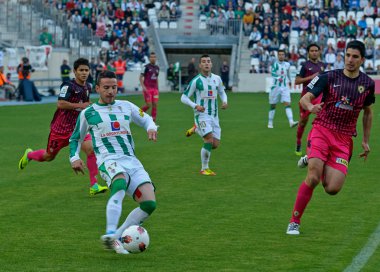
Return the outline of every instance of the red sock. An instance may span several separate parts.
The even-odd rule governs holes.
[[[157,111],[157,107],[152,107],[152,117],[154,121],[156,121]]]
[[[42,162],[45,161],[44,156],[44,155],[46,152],[47,151],[42,149],[40,150],[33,151],[28,153],[27,157],[30,161],[31,160]]]
[[[86,160],[88,171],[89,169],[90,180],[90,184],[91,186],[97,183],[97,177],[96,177],[98,173],[98,168],[96,162],[96,157],[94,153],[91,153],[91,154],[87,156],[87,162]]]
[[[302,138],[305,128],[305,126],[301,126],[300,123],[297,128],[297,145],[301,145],[301,142]]]
[[[294,222],[300,224],[300,221],[303,213],[307,205],[311,198],[313,193],[313,189],[311,188],[303,181],[299,188],[296,200],[292,214],[292,218],[291,218],[290,222]]]
[[[146,105],[141,108],[145,113],[149,108],[149,106]]]

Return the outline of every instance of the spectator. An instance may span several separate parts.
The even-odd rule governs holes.
[[[357,28],[356,23],[351,22],[353,21],[348,21],[348,22],[345,27],[344,30],[345,35],[350,38],[356,39],[357,33]]]
[[[329,27],[328,29],[327,25],[325,25],[323,21],[321,21],[318,27],[318,34],[320,37],[322,33],[325,37],[328,37],[329,33]]]
[[[189,84],[192,79],[198,74],[198,70],[196,69],[195,62],[195,58],[191,58],[190,62],[189,62],[187,67],[188,77],[187,84]]]
[[[362,16],[360,20],[358,22],[357,26],[361,28],[363,30],[365,30],[367,27],[366,19],[365,16]]]
[[[346,45],[346,41],[344,36],[341,36],[338,41],[337,44],[337,51],[340,52],[344,52],[345,50]]]
[[[261,44],[264,50],[268,50],[269,52],[271,45],[271,41],[266,33],[265,35],[264,33],[264,36],[262,40],[261,39]]]
[[[336,32],[332,25],[329,25],[328,28],[328,33],[327,37],[329,38],[333,38],[336,39],[337,37],[337,36]]]
[[[333,66],[336,60],[336,55],[333,50],[332,48],[329,48],[327,53],[325,55],[325,63],[330,64],[332,65],[330,66]]]
[[[207,24],[209,28],[210,32],[210,35],[213,35],[216,31],[217,33],[217,17],[216,19],[215,14],[216,13],[212,12],[211,11],[210,16],[207,20]]]
[[[254,26],[252,31],[249,37],[248,48],[248,49],[252,48],[252,46],[260,41],[262,37],[260,31],[259,32],[256,26]]]
[[[368,59],[373,59],[375,53],[374,46],[372,45],[370,45],[366,47],[366,53],[365,58]]]
[[[301,30],[300,25],[300,21],[298,17],[299,16],[294,15],[296,16],[293,16],[293,19],[291,23],[290,29],[294,31],[299,31]]]
[[[167,70],[167,79],[169,82],[171,86],[171,90],[178,90],[178,77],[174,69],[174,65],[171,62]]]
[[[336,60],[333,67],[335,68],[333,69],[344,69],[344,61],[341,53],[338,53],[336,57]]]
[[[374,47],[375,45],[375,40],[371,32],[370,31],[367,35],[367,37],[365,37],[364,42],[364,43],[366,46],[367,47],[369,46]]]
[[[364,16],[367,17],[372,17],[374,20],[376,17],[375,10],[373,6],[371,5],[371,1],[368,1],[367,5],[364,8],[363,13],[364,11]]]
[[[159,11],[158,16],[158,20],[159,22],[164,21],[169,22],[170,20],[170,13],[166,5],[163,5],[161,10]]]
[[[309,44],[314,43],[318,44],[319,39],[318,35],[315,30],[312,30],[308,37],[308,42]]]
[[[376,73],[376,71],[374,69],[371,61],[367,61],[366,64],[365,69],[365,73],[369,75],[375,75]]]
[[[14,98],[16,89],[15,85],[12,84],[4,74],[4,67],[1,63],[0,66],[0,89],[3,89],[5,93],[5,97],[1,97],[1,99],[7,99],[12,100],[10,99]]]
[[[301,15],[300,25],[300,29],[306,31],[308,30],[309,26],[309,22],[306,18],[305,15]]]
[[[71,68],[68,64],[68,61],[65,59],[64,58],[62,65],[60,67],[61,74],[61,78],[63,83],[66,82],[70,81],[70,76]]]
[[[229,88],[229,74],[230,70],[227,61],[223,61],[222,65],[220,69],[220,74],[223,84],[228,91]]]
[[[54,45],[54,41],[51,33],[48,32],[48,28],[46,27],[45,26],[42,30],[42,32],[39,37],[40,45],[49,45],[53,46]]]
[[[380,44],[378,44],[376,49],[375,52],[375,58],[376,60],[380,60]]]
[[[252,27],[254,20],[254,15],[251,7],[244,15],[243,18],[243,27],[245,36],[248,36],[250,33],[252,29]]]

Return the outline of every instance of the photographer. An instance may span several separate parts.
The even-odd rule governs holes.
[[[30,74],[35,71],[32,67],[30,63],[28,58],[27,57],[23,57],[20,64],[18,65],[17,70],[19,80],[28,79],[30,79]]]

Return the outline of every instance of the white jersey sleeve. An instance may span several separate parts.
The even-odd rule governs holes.
[[[89,127],[87,121],[85,117],[85,111],[87,110],[83,110],[78,117],[75,128],[71,136],[69,141],[70,153],[70,161],[71,163],[75,161],[80,159],[79,155],[81,150],[81,145],[84,140],[84,139],[88,132]]]

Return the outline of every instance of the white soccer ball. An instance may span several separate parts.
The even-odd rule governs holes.
[[[123,246],[128,252],[133,253],[140,253],[146,250],[146,249],[149,245],[149,241],[150,241],[148,233],[144,227],[136,225],[133,225],[124,230],[124,231],[121,237],[121,241],[123,245]]]

